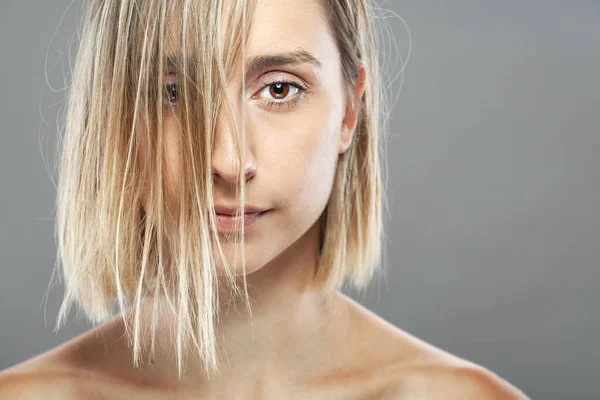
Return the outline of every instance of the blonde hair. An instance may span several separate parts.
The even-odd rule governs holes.
[[[214,216],[205,213],[214,206],[210,149],[221,103],[232,104],[226,93],[228,79],[241,65],[254,6],[252,1],[235,0],[227,11],[222,1],[177,0],[120,1],[92,0],[87,12],[74,68],[63,137],[57,198],[57,225],[58,255],[66,286],[57,326],[64,320],[75,302],[94,323],[104,322],[118,311],[132,317],[125,327],[132,332],[135,366],[139,363],[141,348],[140,316],[143,299],[150,295],[163,296],[177,321],[174,333],[179,373],[184,367],[184,349],[193,346],[209,376],[219,372],[217,357],[219,290],[226,284],[251,312],[245,276],[242,288],[224,255],[215,227]],[[382,191],[380,137],[384,122],[377,59],[367,0],[324,0],[330,28],[341,55],[342,72],[351,104],[359,109],[359,120],[350,148],[339,157],[331,197],[320,219],[321,237],[320,256],[313,289],[325,292],[341,288],[347,279],[359,290],[369,282],[380,263],[382,231]],[[170,61],[183,78],[176,114],[181,127],[181,184],[177,193],[169,193],[164,174],[163,131],[163,90],[166,61]],[[354,98],[360,65],[366,68],[366,90],[361,99]],[[169,59],[168,45],[173,41],[180,44],[181,58]],[[238,139],[237,158],[242,159],[244,132],[235,132]],[[138,154],[143,145],[152,156],[144,166]],[[240,208],[244,203],[244,179],[239,179]],[[147,206],[142,207],[141,196],[146,188],[149,194]],[[240,244],[238,252],[245,267],[244,248]],[[152,322],[152,352],[157,313]],[[217,274],[217,264],[225,265],[224,273]],[[231,239],[238,243],[244,231]]]

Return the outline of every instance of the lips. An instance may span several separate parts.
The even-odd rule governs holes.
[[[241,230],[242,222],[245,229],[246,229],[253,225],[261,219],[264,215],[268,213],[268,210],[263,211],[251,212],[247,212],[242,216],[235,217],[232,210],[228,210],[227,213],[216,212],[216,216],[215,220],[217,228],[220,232],[231,232]]]
[[[222,205],[215,205],[214,210],[217,215],[227,215],[232,216],[236,215],[239,209],[237,207]],[[245,214],[249,214],[265,212],[267,211],[267,209],[251,205],[245,205],[244,210]]]

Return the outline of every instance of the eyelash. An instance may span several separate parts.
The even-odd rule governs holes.
[[[301,103],[305,98],[306,93],[309,89],[304,86],[295,82],[284,79],[277,80],[267,83],[257,92],[260,93],[269,87],[278,84],[290,85],[298,89],[299,96],[298,94],[295,99],[291,100],[275,101],[267,101],[265,104],[266,107],[271,109],[275,108],[279,109],[286,108],[291,108]],[[172,92],[173,86],[175,89],[176,96],[178,95],[177,90],[178,85],[174,83],[164,85],[164,92],[166,104],[167,107],[175,107],[177,104],[177,100],[173,102],[168,98]]]

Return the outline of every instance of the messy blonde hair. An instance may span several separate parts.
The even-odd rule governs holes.
[[[139,364],[141,335],[140,318],[142,300],[149,296],[163,296],[177,322],[173,329],[179,372],[184,368],[184,349],[193,346],[209,376],[219,371],[217,355],[219,291],[223,284],[251,310],[245,277],[241,286],[231,265],[225,258],[219,237],[215,232],[214,215],[205,212],[214,206],[211,152],[217,116],[222,104],[232,107],[226,90],[230,77],[244,64],[244,51],[255,1],[233,0],[226,10],[222,0],[92,0],[87,9],[73,75],[62,143],[57,199],[57,225],[58,255],[66,287],[57,325],[61,324],[75,302],[95,324],[106,320],[117,313],[131,315],[125,326],[132,335],[135,365]],[[367,0],[323,0],[330,28],[341,55],[342,74],[351,106],[359,110],[359,119],[350,148],[339,157],[330,199],[319,221],[321,236],[320,256],[313,289],[325,292],[341,288],[347,279],[359,290],[369,282],[380,262],[382,231],[382,184],[379,147],[383,113],[376,54]],[[163,126],[165,74],[168,62],[183,79],[176,114],[181,130],[181,184],[176,193],[169,193],[164,174]],[[360,65],[366,68],[366,89],[362,98],[354,98]],[[236,132],[238,160],[243,157],[243,129]],[[239,167],[239,200],[243,214],[245,188]],[[166,49],[171,42],[177,43],[181,58],[171,58]],[[143,145],[150,156],[147,163],[142,163],[138,153]],[[146,207],[140,202],[144,189],[150,193]],[[239,245],[240,261],[245,266],[243,246]],[[243,236],[243,229],[233,240],[238,244]],[[152,351],[156,322],[152,323]]]

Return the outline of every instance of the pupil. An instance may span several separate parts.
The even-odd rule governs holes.
[[[275,92],[278,94],[282,94],[283,92],[283,84],[279,83],[275,85]]]

